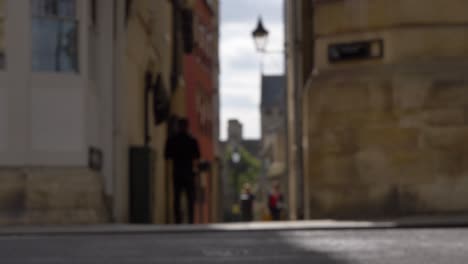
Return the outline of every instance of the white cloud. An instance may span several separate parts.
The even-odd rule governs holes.
[[[221,12],[223,22],[227,22],[250,21],[255,21],[258,15],[262,15],[268,21],[275,21],[279,15],[282,15],[283,0],[228,0],[222,0],[221,3],[222,3]]]
[[[279,51],[284,49],[284,45],[282,13],[282,0],[221,0],[222,15],[220,51],[221,59],[221,131],[221,138],[226,138],[226,130],[227,120],[231,118],[238,118],[244,125],[244,135],[248,138],[258,138],[260,134],[260,116],[258,106],[260,102],[260,55],[256,52],[251,33],[256,25],[256,20],[260,14],[264,19],[264,24],[270,32],[268,47],[269,50]],[[268,54],[263,60],[265,74],[275,74],[283,72],[283,54]]]
[[[260,116],[259,111],[253,110],[246,108],[241,107],[239,108],[223,108],[221,112],[221,133],[223,134],[222,138],[226,138],[227,134],[227,121],[230,119],[237,119],[243,124],[244,132],[244,138],[260,138]]]

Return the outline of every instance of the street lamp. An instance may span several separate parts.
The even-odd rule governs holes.
[[[257,25],[255,29],[253,30],[252,35],[256,48],[256,49],[260,56],[260,71],[263,76],[264,70],[264,62],[263,60],[265,55],[270,54],[284,54],[284,50],[278,50],[274,51],[270,50],[267,50],[266,47],[268,43],[268,38],[269,34],[268,30],[264,27],[263,22],[261,17],[259,17]]]
[[[238,166],[241,160],[241,156],[238,150],[236,149],[234,149],[233,153],[232,151],[231,160],[233,165],[234,177],[234,185],[236,198],[234,199],[237,199],[238,195]]]
[[[268,39],[269,32],[265,28],[263,25],[262,19],[263,18],[259,17],[258,22],[256,29],[252,32],[252,36],[253,36],[257,51],[263,53],[266,51],[266,47]]]
[[[238,200],[239,198],[239,177],[238,172],[239,174],[239,170],[238,166],[241,160],[241,156],[237,148],[236,146],[233,151],[231,155],[231,160],[233,175],[233,181],[234,179],[233,185],[234,189],[233,196],[234,194],[233,201],[233,216],[232,220],[236,221],[237,219],[238,218],[234,216],[239,214]]]
[[[234,153],[233,151],[231,158],[232,162],[236,165],[239,163],[241,158],[239,153],[236,150]]]

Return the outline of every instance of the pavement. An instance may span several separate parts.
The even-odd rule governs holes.
[[[438,216],[418,216],[390,219],[365,221],[361,220],[345,221],[347,220],[320,220],[298,221],[271,222],[230,223],[195,225],[142,225],[120,224],[65,226],[4,226],[0,227],[0,236],[42,234],[46,235],[75,234],[123,234],[128,233],[132,234],[161,233],[188,233],[211,232],[232,232],[255,231],[283,231],[306,230],[344,230],[367,229],[393,229],[416,228],[449,228],[468,227],[468,215],[442,215]]]

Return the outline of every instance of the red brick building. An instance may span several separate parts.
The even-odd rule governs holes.
[[[205,223],[215,221],[216,200],[217,190],[216,153],[218,133],[218,118],[219,114],[218,101],[218,76],[219,72],[218,59],[218,1],[200,0],[194,0],[192,12],[193,20],[193,35],[194,43],[192,52],[184,57],[184,76],[187,89],[187,116],[189,120],[191,133],[199,140],[201,155],[202,159],[210,163],[211,169],[207,172],[201,175],[197,190],[197,203],[195,217],[196,223]]]

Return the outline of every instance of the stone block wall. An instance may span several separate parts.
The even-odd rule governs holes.
[[[314,69],[306,73],[304,105],[304,133],[306,198],[305,203],[311,217],[371,217],[431,213],[468,213],[468,207],[468,130],[468,38],[466,32],[468,25],[468,18],[463,11],[468,2],[461,0],[415,0],[409,1],[367,0],[339,1],[315,1],[313,13],[314,23],[312,33],[314,44],[302,47],[306,52],[314,51]],[[372,40],[382,40],[383,57],[330,62],[328,55],[329,45],[351,43]]]
[[[395,0],[391,1],[387,0],[355,0],[351,1],[337,0],[315,1],[320,3],[314,4],[315,30],[316,34],[320,36],[363,31],[369,32],[378,31],[384,28],[398,28],[404,26],[409,26],[422,25],[429,26],[437,24],[443,26],[456,25],[460,26],[464,23],[468,22],[468,18],[465,11],[468,7],[468,2],[464,0]]]
[[[45,225],[96,224],[109,222],[109,216],[104,197],[101,176],[86,169],[76,168],[24,168],[20,169],[12,168],[1,168],[0,173],[0,225]]]
[[[438,65],[431,70],[421,71],[421,67],[415,65],[410,69],[385,70],[381,72],[366,70],[337,74],[323,75],[314,79],[309,91],[308,132],[309,150],[307,163],[309,167],[310,211],[312,217],[359,217],[401,215],[420,213],[453,213],[468,212],[468,125],[468,79],[460,70],[460,66]]]

